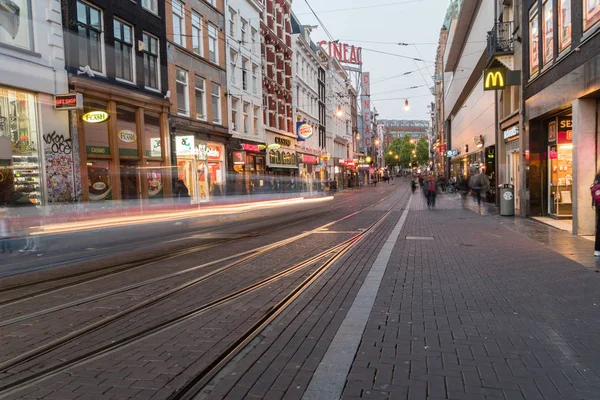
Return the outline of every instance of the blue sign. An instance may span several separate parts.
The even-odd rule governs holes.
[[[296,123],[297,136],[297,140],[300,141],[304,141],[312,137],[313,133],[313,129],[310,125],[303,121]]]

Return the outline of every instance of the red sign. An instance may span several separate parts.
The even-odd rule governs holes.
[[[318,160],[317,156],[302,154],[302,161],[303,163],[312,164],[318,164]]]
[[[234,151],[232,152],[233,164],[236,165],[244,165],[245,163],[245,153],[242,151]]]
[[[446,145],[443,145],[438,147],[438,152],[442,154],[446,153],[447,150]]]
[[[329,56],[337,58],[340,62],[344,63],[362,65],[362,48],[350,45],[343,43],[322,41],[317,44],[322,48],[325,48],[325,44],[327,49]]]
[[[70,93],[68,94],[59,94],[54,96],[54,105],[55,109],[60,110],[75,110],[81,108],[82,98],[81,94],[75,93]]]
[[[558,144],[572,143],[572,117],[558,117]]]
[[[219,148],[218,147],[208,146],[207,157],[208,160],[213,161],[220,161],[221,159],[221,153]]]
[[[242,148],[247,151],[254,152],[260,152],[260,149],[258,145],[252,144],[242,143]]]

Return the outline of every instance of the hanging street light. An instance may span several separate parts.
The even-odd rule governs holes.
[[[342,117],[344,113],[341,107],[342,106],[338,106],[338,109],[336,113],[336,116],[341,117]]]
[[[406,99],[405,102],[404,109],[405,111],[409,111],[410,109],[410,107],[408,99]]]

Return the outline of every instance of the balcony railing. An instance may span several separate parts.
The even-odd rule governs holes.
[[[508,22],[499,22],[495,24],[492,30],[487,33],[487,56],[489,62],[494,56],[505,55],[509,55],[514,53],[513,24],[512,20]]]

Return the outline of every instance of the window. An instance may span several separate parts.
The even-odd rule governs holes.
[[[100,73],[104,72],[103,63],[103,50],[104,43],[102,31],[102,14],[100,10],[81,1],[77,1],[77,16],[79,44],[79,62],[81,66],[89,65],[91,69]]]
[[[534,7],[530,10],[529,27],[530,36],[529,41],[529,48],[530,74],[532,75],[536,73],[539,69],[539,35],[538,18],[538,14],[537,7]]]
[[[206,120],[206,100],[205,79],[197,75],[195,77],[195,92],[196,114],[196,119]]]
[[[252,74],[253,90],[253,94],[257,94],[258,90],[258,66],[254,64],[252,66]]]
[[[158,4],[157,0],[142,0],[141,2],[143,8],[155,14],[158,14]]]
[[[600,21],[600,0],[583,0],[583,13],[584,31],[586,31],[598,22]]]
[[[211,93],[212,111],[212,122],[217,124],[221,124],[221,103],[220,86],[212,81]]]
[[[0,2],[0,43],[4,43],[8,45],[27,50],[34,50],[33,35],[33,23],[31,6],[31,2],[26,0],[14,0],[12,1],[4,1]],[[79,4],[78,6],[78,15],[79,13]]]
[[[234,38],[236,38],[237,34],[236,29],[236,19],[237,13],[231,8],[229,8],[229,35]]]
[[[203,48],[202,25],[202,16],[196,12],[192,12],[191,20],[192,22],[192,36],[193,52],[199,55],[203,56]]]
[[[181,46],[185,46],[185,25],[184,10],[184,6],[182,2],[178,0],[172,0],[173,27],[173,42]]]
[[[218,31],[215,25],[209,23],[208,27],[209,41],[209,58],[211,62],[218,63]]]
[[[157,38],[144,32],[143,37],[144,48],[143,52],[144,70],[144,75],[145,87],[160,90],[159,51],[159,42]]]
[[[243,90],[246,91],[248,90],[248,86],[247,77],[248,73],[247,68],[248,60],[244,59],[242,61],[242,80]]]
[[[259,126],[260,106],[254,106],[253,125],[253,132],[255,136],[258,135],[259,127]]]
[[[215,5],[215,0],[206,0],[206,2],[214,7]]]
[[[231,112],[232,117],[231,119],[232,125],[231,129],[235,131],[238,127],[238,113],[239,101],[236,97],[232,97],[232,101]]]
[[[242,19],[241,20],[241,39],[243,44],[247,44],[248,43],[247,34],[248,23],[246,20]]]
[[[237,70],[236,71],[237,65],[237,60],[238,54],[234,50],[230,50],[230,67],[231,73],[230,71],[231,79],[231,84],[234,85],[236,84],[236,80]]]
[[[559,28],[559,52],[565,49],[571,44],[571,0],[559,0],[558,6]]]
[[[252,49],[252,51],[256,52],[258,51],[257,44],[257,30],[253,28],[251,30]]]
[[[177,110],[179,115],[189,116],[188,99],[188,75],[187,71],[177,68],[176,71],[176,79],[177,101]]]
[[[114,49],[116,70],[115,71],[117,78],[132,82],[135,80],[134,69],[135,57],[133,54],[133,28],[126,23],[116,19],[114,19],[114,36],[115,40]]]
[[[543,16],[544,20],[543,31],[543,64],[545,65],[552,61],[554,57],[553,36],[553,0],[546,0],[543,5]]]
[[[243,109],[243,125],[244,133],[249,133],[249,132],[250,126],[249,128],[250,121],[249,119],[250,105],[248,102],[244,102]]]

